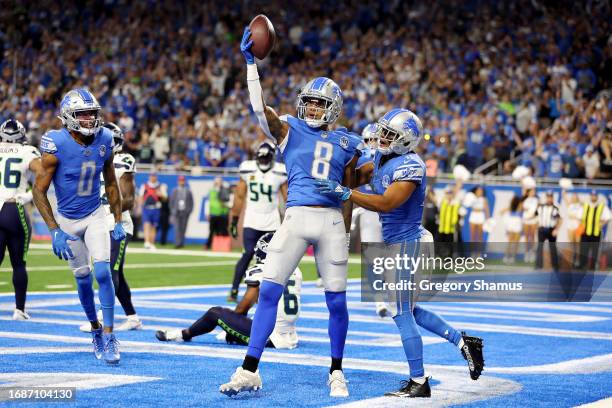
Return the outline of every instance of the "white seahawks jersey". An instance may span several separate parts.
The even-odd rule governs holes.
[[[275,327],[270,339],[276,348],[286,348],[291,349],[297,347],[298,339],[296,328],[296,323],[299,316],[300,308],[300,301],[302,281],[302,273],[298,266],[289,279],[282,295],[279,301]],[[263,278],[262,264],[257,264],[246,271],[245,283],[249,286],[259,286]]]
[[[24,145],[16,143],[12,143],[0,142],[0,203],[13,199],[18,200],[18,196],[26,193],[28,189],[28,172],[31,161],[41,156],[36,147],[29,145]]]
[[[287,174],[284,164],[278,163],[274,163],[272,168],[266,172],[262,172],[258,167],[256,161],[250,160],[242,163],[239,169],[241,178],[247,185],[245,216],[243,226],[261,231],[275,231],[280,225],[279,198],[279,189],[287,180]]]
[[[128,173],[136,173],[135,166],[136,162],[133,156],[127,153],[116,153],[113,160],[115,171],[115,175],[118,183],[123,174]],[[106,196],[103,177],[103,172],[101,175],[101,185],[100,192],[102,201],[104,205],[107,216],[106,217],[109,230],[114,230],[115,221],[108,202]],[[127,234],[133,235],[133,222],[129,210],[127,210],[122,213],[122,224]]]

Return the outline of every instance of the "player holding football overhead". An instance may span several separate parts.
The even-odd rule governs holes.
[[[2,264],[7,247],[13,271],[13,281],[16,305],[13,315],[13,320],[26,320],[31,317],[25,312],[25,306],[28,278],[26,268],[26,259],[31,236],[31,225],[24,207],[32,198],[32,193],[27,191],[28,185],[28,171],[36,172],[40,170],[40,154],[35,147],[26,145],[26,130],[20,122],[14,119],[8,119],[0,125],[0,173],[2,177],[0,181],[0,264]]]
[[[243,298],[234,310],[218,306],[210,309],[187,329],[161,330],[156,332],[157,339],[161,341],[189,341],[194,337],[210,332],[218,326],[222,328],[226,334],[225,338],[228,343],[233,344],[248,345],[251,333],[252,321],[247,315],[252,306],[258,301],[259,289],[263,276],[263,267],[267,254],[267,248],[274,233],[270,232],[262,236],[257,242],[255,252],[256,264],[247,270],[245,281],[248,288]],[[298,346],[298,338],[296,328],[296,323],[299,315],[302,280],[302,274],[299,268],[296,268],[287,282],[279,303],[274,330],[270,336],[266,346],[282,349],[292,349]]]
[[[110,243],[105,212],[100,200],[100,175],[103,171],[106,193],[115,224],[111,236],[115,241],[123,240],[126,234],[121,222],[121,198],[113,164],[113,136],[110,130],[101,126],[100,107],[95,97],[86,89],[76,89],[68,92],[61,101],[59,117],[64,127],[58,130],[50,130],[41,139],[40,147],[42,151],[42,169],[37,175],[33,191],[34,202],[50,231],[54,253],[61,259],[67,260],[75,276],[80,300],[86,315],[91,324],[95,359],[103,359],[110,364],[117,364],[120,359],[118,342],[113,333],[114,291],[110,268]],[[89,265],[90,257],[93,258],[93,270],[99,285],[99,298],[102,309],[104,327],[100,324],[96,315],[91,273]],[[54,214],[46,193],[52,181],[57,199],[57,219]]]
[[[357,204],[362,207],[379,213],[382,224],[384,243],[397,254],[412,256],[420,254],[419,243],[433,243],[432,234],[421,226],[426,187],[425,164],[414,151],[423,136],[423,129],[420,119],[411,111],[404,109],[394,109],[384,115],[378,122],[378,148],[372,163],[362,166],[357,173],[357,183],[361,185],[369,182],[373,188],[373,194],[364,193],[344,187],[332,180],[316,180],[321,194]],[[396,301],[391,305],[393,318],[399,330],[410,369],[410,381],[403,381],[401,389],[384,395],[402,397],[431,397],[431,391],[423,366],[423,345],[418,325],[446,339],[459,347],[464,357],[468,362],[471,378],[477,380],[483,369],[482,339],[468,336],[456,330],[435,313],[414,304],[413,293],[392,293],[390,297]],[[414,279],[414,274],[409,270],[402,270],[399,279]]]
[[[109,122],[102,125],[112,131],[114,147],[113,146],[115,176],[119,184],[122,210],[121,221],[127,237],[120,241],[111,240],[111,252],[110,261],[113,284],[116,296],[128,318],[113,330],[117,331],[142,329],[143,325],[137,315],[131,299],[131,292],[123,271],[127,246],[133,235],[133,223],[130,212],[133,207],[135,198],[135,185],[134,178],[136,162],[131,154],[122,152],[124,141],[124,133],[116,124]],[[114,229],[115,221],[108,200],[105,188],[101,184],[100,193],[106,216],[107,226],[111,234]],[[91,325],[87,323],[80,327],[80,331],[91,332]],[[100,310],[97,318],[102,319]],[[101,173],[101,183],[104,181]]]
[[[348,397],[348,391],[342,368],[342,360],[348,325],[348,314],[346,300],[347,268],[348,256],[347,237],[350,226],[351,205],[344,205],[338,198],[318,195],[314,183],[314,179],[329,179],[339,184],[352,185],[354,178],[354,170],[359,154],[357,147],[361,142],[360,138],[343,128],[333,130],[329,129],[340,116],[342,105],[342,93],[337,84],[329,78],[319,77],[308,82],[299,93],[297,101],[297,118],[290,116],[279,117],[273,109],[265,105],[254,57],[251,51],[250,29],[246,27],[240,47],[247,63],[247,81],[251,104],[264,133],[277,143],[283,156],[288,175],[288,189],[287,208],[284,219],[269,245],[259,297],[259,303],[254,318],[248,350],[242,366],[238,368],[228,383],[221,386],[220,391],[228,395],[260,388],[262,384],[258,369],[259,361],[267,340],[274,328],[278,302],[289,277],[295,269],[309,245],[314,246],[316,263],[324,284],[326,301],[330,315],[329,328],[332,361],[329,373],[330,396]]]
[[[242,208],[246,205],[243,226],[243,243],[244,251],[242,256],[236,265],[232,286],[228,300],[236,303],[239,284],[244,275],[253,256],[256,243],[266,233],[277,230],[280,226],[279,197],[279,192],[286,201],[287,175],[284,164],[275,161],[275,148],[271,143],[265,142],[257,148],[255,160],[244,161],[239,167],[240,179],[235,193],[234,204],[231,211],[231,222],[230,233],[235,239],[238,234],[238,223]]]

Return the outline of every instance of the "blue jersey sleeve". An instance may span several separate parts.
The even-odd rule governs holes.
[[[425,164],[421,161],[412,160],[410,157],[407,157],[405,161],[396,167],[393,172],[392,178],[392,182],[399,181],[411,181],[419,184],[422,182],[425,175]]]
[[[41,141],[39,146],[41,151],[44,153],[55,154],[59,151],[57,146],[59,143],[57,135],[57,132],[53,131],[48,131],[42,136]]]

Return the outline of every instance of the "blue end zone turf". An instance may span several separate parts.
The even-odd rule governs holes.
[[[341,400],[329,398],[326,384],[329,361],[328,314],[322,289],[305,282],[302,294],[302,307],[298,324],[300,344],[296,350],[266,350],[260,367],[264,390],[231,399],[217,392],[219,385],[227,381],[244,356],[246,347],[229,346],[215,337],[216,332],[196,338],[190,343],[159,343],[153,335],[158,328],[185,328],[209,307],[225,303],[226,286],[189,288],[133,290],[134,302],[145,325],[145,330],[118,333],[122,358],[118,368],[94,360],[90,334],[79,332],[78,326],[85,321],[76,293],[29,294],[27,307],[32,321],[11,321],[13,294],[0,294],[0,385],[77,386],[76,406],[88,407],[95,406],[236,406],[247,403],[251,406],[326,406],[338,404],[373,407],[403,406],[407,402],[381,397],[384,392],[398,388],[400,380],[405,379],[408,371],[397,330],[390,318],[380,319],[375,315],[374,305],[359,302],[358,284],[351,283],[348,293],[350,320],[344,364],[351,397]],[[496,303],[426,303],[457,328],[484,338],[486,367],[479,381],[471,381],[465,362],[456,347],[428,332],[424,332],[425,373],[432,376],[432,403],[439,405],[494,407],[523,406],[566,407],[609,398],[612,379],[612,304]],[[41,403],[18,403],[19,407],[42,407]],[[121,319],[123,311],[117,306],[115,315]]]

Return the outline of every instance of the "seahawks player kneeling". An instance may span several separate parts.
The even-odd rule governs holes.
[[[182,330],[178,329],[162,330],[156,332],[157,339],[161,341],[189,341],[194,337],[211,332],[218,326],[226,332],[226,341],[230,344],[248,345],[251,332],[252,319],[247,317],[247,313],[257,301],[259,296],[259,289],[263,276],[263,271],[262,267],[267,254],[267,247],[274,233],[270,232],[260,238],[257,243],[255,252],[256,264],[247,271],[245,281],[247,285],[247,290],[244,296],[234,310],[218,306],[211,308],[199,319],[188,328]],[[302,281],[302,274],[298,266],[289,279],[279,302],[283,306],[278,308],[275,327],[266,345],[268,347],[291,349],[297,347],[298,341],[297,331],[295,327],[299,312],[299,304]]]

